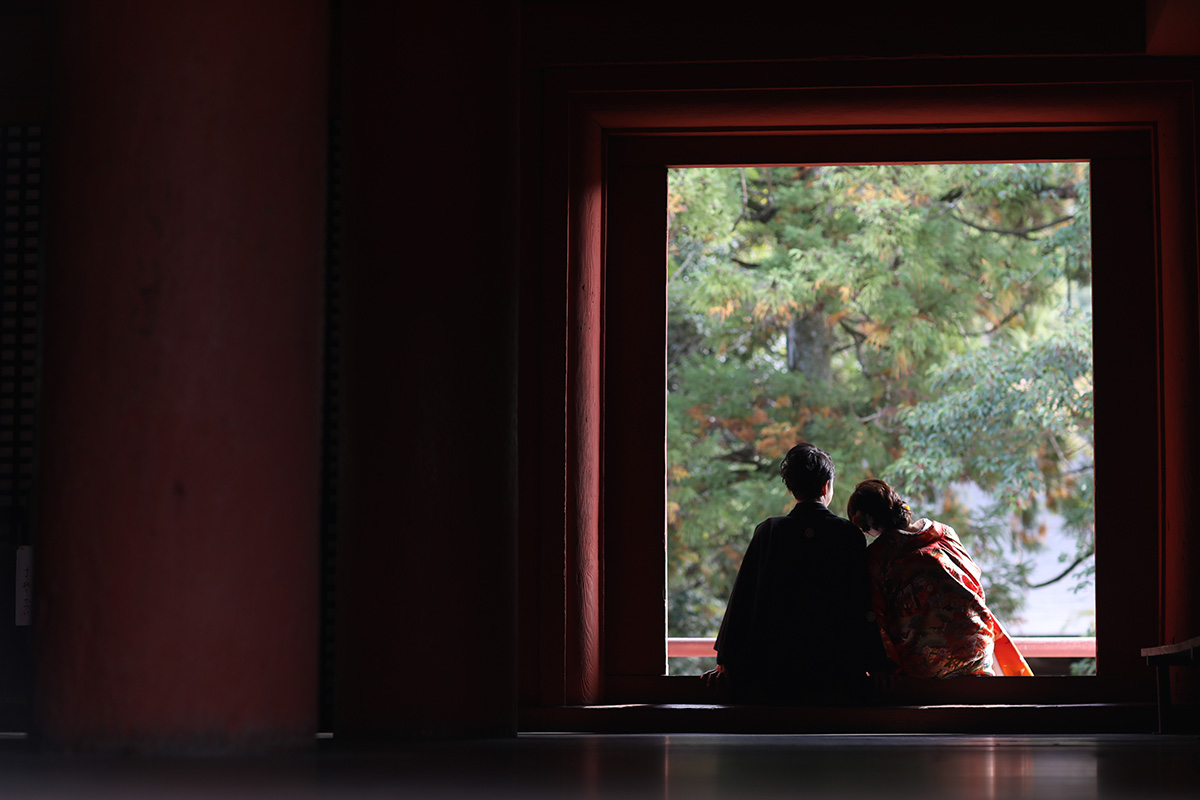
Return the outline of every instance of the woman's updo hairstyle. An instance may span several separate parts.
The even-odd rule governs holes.
[[[864,531],[873,528],[879,530],[904,529],[910,526],[912,522],[911,511],[897,493],[884,481],[877,479],[869,479],[859,483],[847,502],[847,515],[851,522]]]

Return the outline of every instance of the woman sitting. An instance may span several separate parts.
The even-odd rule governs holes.
[[[860,482],[847,503],[847,517],[874,540],[866,551],[871,579],[873,607],[886,651],[898,674],[914,677],[990,676],[996,674],[995,663],[1005,675],[1033,675],[1030,669],[986,604],[978,567],[969,556],[952,527],[930,519],[913,520],[909,508],[886,482],[875,479]]]

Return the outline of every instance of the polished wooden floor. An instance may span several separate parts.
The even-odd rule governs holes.
[[[381,748],[342,748],[329,741],[312,754],[247,758],[164,758],[40,754],[14,741],[0,748],[0,796],[7,798],[349,798],[677,798],[1046,798],[1057,800],[1092,797],[1141,799],[1200,797],[1200,736],[1138,735],[1024,736],[936,735],[627,735],[525,734],[514,740],[408,744]]]

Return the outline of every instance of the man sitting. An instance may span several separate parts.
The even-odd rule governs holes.
[[[746,550],[733,587],[716,643],[717,667],[703,675],[707,685],[719,687],[735,702],[807,703],[853,701],[868,688],[867,673],[882,666],[885,658],[871,607],[864,535],[852,523],[832,513],[827,507],[832,498],[835,469],[831,456],[809,443],[794,446],[780,462],[782,480],[798,502],[787,516],[770,518],[758,525]]]

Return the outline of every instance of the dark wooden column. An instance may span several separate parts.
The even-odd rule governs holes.
[[[44,742],[68,749],[239,750],[312,741],[316,730],[317,556],[322,248],[329,36],[327,3],[274,0],[155,2],[148,0],[63,0],[55,10],[54,90],[47,161],[50,168],[44,366],[36,555],[37,721]]]
[[[425,4],[364,0],[341,5],[342,221],[343,405],[336,612],[334,735],[347,738],[506,735],[515,733],[516,584],[515,501],[516,494],[517,4],[513,2],[453,2]]]
[[[1160,213],[1162,245],[1165,263],[1161,311],[1163,322],[1162,358],[1166,366],[1163,393],[1165,454],[1163,474],[1166,513],[1160,578],[1163,627],[1160,644],[1176,644],[1200,636],[1200,529],[1194,522],[1197,477],[1200,473],[1200,422],[1196,414],[1196,399],[1200,394],[1200,289],[1197,241],[1197,160],[1200,156],[1200,131],[1193,123],[1176,142],[1169,139],[1170,133],[1160,134],[1172,148],[1162,147],[1159,191],[1164,203],[1174,205]],[[1171,669],[1174,701],[1188,708],[1200,719],[1200,669],[1178,667]],[[1193,80],[1200,79],[1200,70],[1195,70]]]

